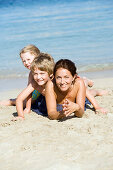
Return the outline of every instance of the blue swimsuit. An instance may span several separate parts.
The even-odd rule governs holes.
[[[46,116],[48,116],[47,112],[46,101],[44,96],[42,95],[40,95],[37,99],[33,105],[32,103],[31,110],[33,111],[40,115],[48,117]],[[62,109],[62,104],[57,104],[57,111],[61,111]],[[87,98],[86,97],[85,104],[85,111],[86,109],[87,104],[90,104],[91,106],[91,104]]]
[[[42,94],[36,90],[35,89],[32,93],[32,100],[37,100],[37,98]]]
[[[41,95],[37,98],[38,99],[34,101],[36,102],[31,105],[31,110],[35,112],[40,115],[44,116],[48,116],[47,111],[46,103],[45,98],[43,95]]]

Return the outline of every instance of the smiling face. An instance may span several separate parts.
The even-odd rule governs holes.
[[[39,86],[44,86],[50,78],[47,72],[45,71],[41,71],[40,69],[36,68],[33,73],[34,80],[36,81]]]
[[[71,73],[71,72],[66,69],[62,68],[60,68],[56,71],[55,76],[56,84],[60,91],[65,92],[69,90],[71,88],[73,80],[74,80],[74,78]]]
[[[34,55],[29,52],[25,52],[27,53],[22,53],[21,56],[22,61],[25,67],[30,70],[31,64],[33,61],[35,57]]]

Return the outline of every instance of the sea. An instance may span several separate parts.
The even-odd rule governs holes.
[[[23,65],[19,55],[20,50],[24,47],[29,44],[34,44],[39,48],[41,52],[46,52],[52,55],[55,61],[55,62],[62,58],[71,59],[76,65],[78,72],[81,76],[88,76],[93,79],[99,77],[99,75],[105,77],[113,76],[113,0],[0,0],[0,89],[24,87],[26,85],[29,72]]]

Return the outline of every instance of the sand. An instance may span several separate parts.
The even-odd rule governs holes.
[[[86,110],[83,118],[71,118],[64,121],[50,120],[48,118],[38,115],[33,112],[25,115],[25,121],[20,120],[15,122],[11,121],[13,114],[16,113],[16,107],[12,106],[13,107],[0,106],[0,170],[113,170],[113,78],[104,78],[102,79],[94,79],[94,88],[101,89],[105,89],[109,90],[109,94],[105,96],[100,97],[96,97],[96,99],[100,105],[104,107],[108,110],[108,114],[95,114],[94,110],[88,109]],[[0,95],[0,99],[5,99],[12,98],[17,96],[21,90],[11,90],[13,91],[1,92]]]

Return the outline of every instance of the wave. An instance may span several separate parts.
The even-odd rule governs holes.
[[[96,74],[96,72],[108,71],[109,70],[110,72],[110,69],[112,74],[113,70],[113,63],[109,64],[97,64],[93,65],[95,64],[90,65],[92,64],[86,65],[77,65],[77,70],[78,74],[84,74],[82,73],[92,72]],[[15,70],[15,73],[13,69],[11,72],[11,69],[8,75],[7,69],[5,70],[3,71],[5,72],[0,72],[0,79],[8,79],[23,78],[27,78],[29,74],[26,70],[26,72],[24,71],[19,72]]]

